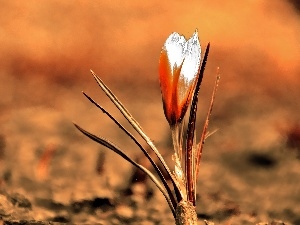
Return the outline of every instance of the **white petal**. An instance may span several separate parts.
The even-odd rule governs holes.
[[[166,41],[163,48],[166,50],[167,54],[170,64],[170,68],[178,67],[181,65],[184,58],[184,50],[186,43],[186,39],[181,35],[175,32],[171,34]]]
[[[188,83],[193,82],[196,77],[200,65],[201,55],[201,47],[199,41],[198,34],[197,30],[196,30],[192,37],[185,43],[184,50],[184,62],[181,71],[180,78],[184,78],[188,85]]]

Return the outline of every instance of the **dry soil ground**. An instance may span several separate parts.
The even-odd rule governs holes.
[[[157,68],[160,50],[167,37],[174,31],[190,36],[198,28],[202,49],[210,40],[211,48],[207,69],[200,93],[197,127],[199,136],[209,102],[217,67],[220,67],[221,81],[210,125],[210,131],[219,130],[207,140],[202,159],[199,180],[197,184],[197,211],[200,225],[206,219],[217,224],[283,224],[300,224],[300,94],[299,89],[300,79],[300,31],[299,0],[262,0],[226,1],[192,0],[187,3],[178,1],[76,1],[72,0],[28,1],[0,0],[0,210],[1,224],[49,224],[54,222],[84,224],[175,224],[172,215],[164,198],[151,182],[139,174],[123,159],[85,137],[73,125],[73,121],[91,132],[108,138],[120,146],[132,157],[144,162],[139,149],[108,118],[85,99],[81,93],[82,89],[93,97],[133,133],[126,121],[97,86],[89,72],[91,68],[100,76],[122,101],[151,138],[172,167],[170,133],[162,108],[157,72]]]

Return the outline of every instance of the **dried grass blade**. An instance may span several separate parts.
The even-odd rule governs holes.
[[[192,162],[195,160],[195,149],[193,149],[194,138],[196,119],[197,110],[198,96],[203,77],[208,56],[210,47],[210,43],[208,43],[201,66],[197,80],[192,101],[190,112],[190,115],[188,123],[187,135],[186,156],[185,160],[186,176],[188,201],[190,201],[195,207],[195,186],[196,176],[195,172],[196,172],[195,168],[193,168],[193,164],[195,167],[195,163]]]
[[[91,70],[91,72],[100,87],[115,105],[127,120],[146,142],[148,145],[154,152],[171,178],[172,184],[173,184],[178,203],[179,202],[181,201],[183,196],[181,194],[172,176],[172,174],[168,166],[162,156],[157,149],[154,144],[151,140],[145,133],[141,127],[138,123],[129,112],[117,98],[112,92],[96,74]]]
[[[124,106],[113,93],[97,75],[91,70],[90,70],[96,81],[101,88],[110,99],[116,106],[119,109],[126,119],[132,121],[135,125],[137,127],[141,130],[142,130],[142,128],[139,124],[129,112]]]
[[[210,104],[207,115],[204,125],[200,140],[197,148],[196,163],[196,179],[198,176],[199,170],[202,153],[204,144],[207,137],[214,133],[215,132],[208,134],[207,131],[209,125],[209,121],[212,111],[215,98],[217,90],[219,83],[220,78],[219,73],[216,78],[216,79],[212,95]]]
[[[83,91],[83,93],[88,100],[92,103],[104,113],[128,136],[133,140],[135,144],[139,147],[150,162],[159,176],[165,188],[166,189],[171,200],[174,208],[176,207],[177,203],[173,194],[169,186],[168,185],[166,180],[161,171],[157,165],[153,160],[147,151],[128,130],[121,125],[112,115],[85,93]]]
[[[129,162],[133,165],[140,169],[147,174],[150,178],[155,184],[165,197],[173,214],[173,215],[175,219],[175,210],[172,203],[170,198],[169,198],[168,194],[162,185],[159,181],[151,172],[141,165],[137,163],[128,156],[118,147],[114,144],[108,140],[102,137],[98,137],[90,133],[74,123],[75,127],[85,135],[94,141],[106,147],[119,155],[124,159]]]

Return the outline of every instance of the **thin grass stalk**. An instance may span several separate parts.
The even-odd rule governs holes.
[[[173,142],[174,150],[175,153],[172,156],[172,158],[174,162],[174,171],[175,181],[176,181],[179,188],[179,190],[184,199],[186,199],[187,193],[186,194],[185,179],[185,174],[183,173],[182,154],[182,136],[183,122],[176,124],[175,125],[171,127],[172,138]]]
[[[168,195],[168,194],[164,188],[154,175],[148,170],[144,167],[133,160],[129,157],[118,147],[115,144],[108,140],[102,137],[99,137],[90,133],[74,123],[75,127],[85,135],[96,142],[104,146],[113,151],[129,162],[133,165],[140,169],[146,174],[148,175],[165,197],[171,210],[173,214],[174,218],[176,218],[175,209],[171,200]]]
[[[177,203],[171,190],[166,181],[166,180],[161,171],[157,165],[150,156],[146,149],[144,148],[143,147],[132,134],[117,121],[112,115],[85,93],[83,91],[83,93],[88,100],[92,103],[104,113],[128,136],[133,140],[135,144],[139,147],[150,162],[159,176],[164,186],[167,191],[172,203],[173,207],[175,208],[177,204]]]
[[[216,78],[216,79],[212,95],[210,104],[205,122],[203,128],[203,129],[199,143],[197,148],[196,163],[196,177],[198,177],[199,170],[200,166],[200,162],[204,145],[205,141],[208,136],[212,134],[213,133],[208,134],[207,131],[209,124],[209,119],[211,115],[215,98],[217,91],[218,86],[220,78],[220,77],[219,73]]]
[[[154,152],[158,158],[169,175],[171,179],[177,199],[178,203],[179,202],[181,201],[183,197],[180,192],[178,188],[170,170],[165,161],[151,140],[145,133],[141,127],[138,123],[123,105],[111,91],[97,75],[91,70],[91,72],[100,87],[115,105],[127,120],[146,142],[148,145]]]
[[[197,80],[192,101],[190,112],[190,115],[188,123],[187,135],[186,142],[185,165],[186,171],[185,169],[186,177],[186,186],[188,197],[187,199],[195,206],[195,187],[194,182],[195,184],[194,175],[196,170],[195,169],[197,168],[193,168],[193,162],[195,155],[193,154],[194,136],[195,130],[196,116],[197,110],[198,96],[203,77],[208,56],[209,53],[210,43],[208,43],[201,66]]]

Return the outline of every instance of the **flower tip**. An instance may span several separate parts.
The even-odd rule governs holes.
[[[187,40],[181,35],[175,32],[172,33],[167,39],[163,46],[160,57],[159,64],[159,76],[165,115],[168,121],[171,126],[181,122],[190,103],[191,98],[200,66],[201,54],[201,49],[198,34],[198,30],[196,29],[193,35]]]

